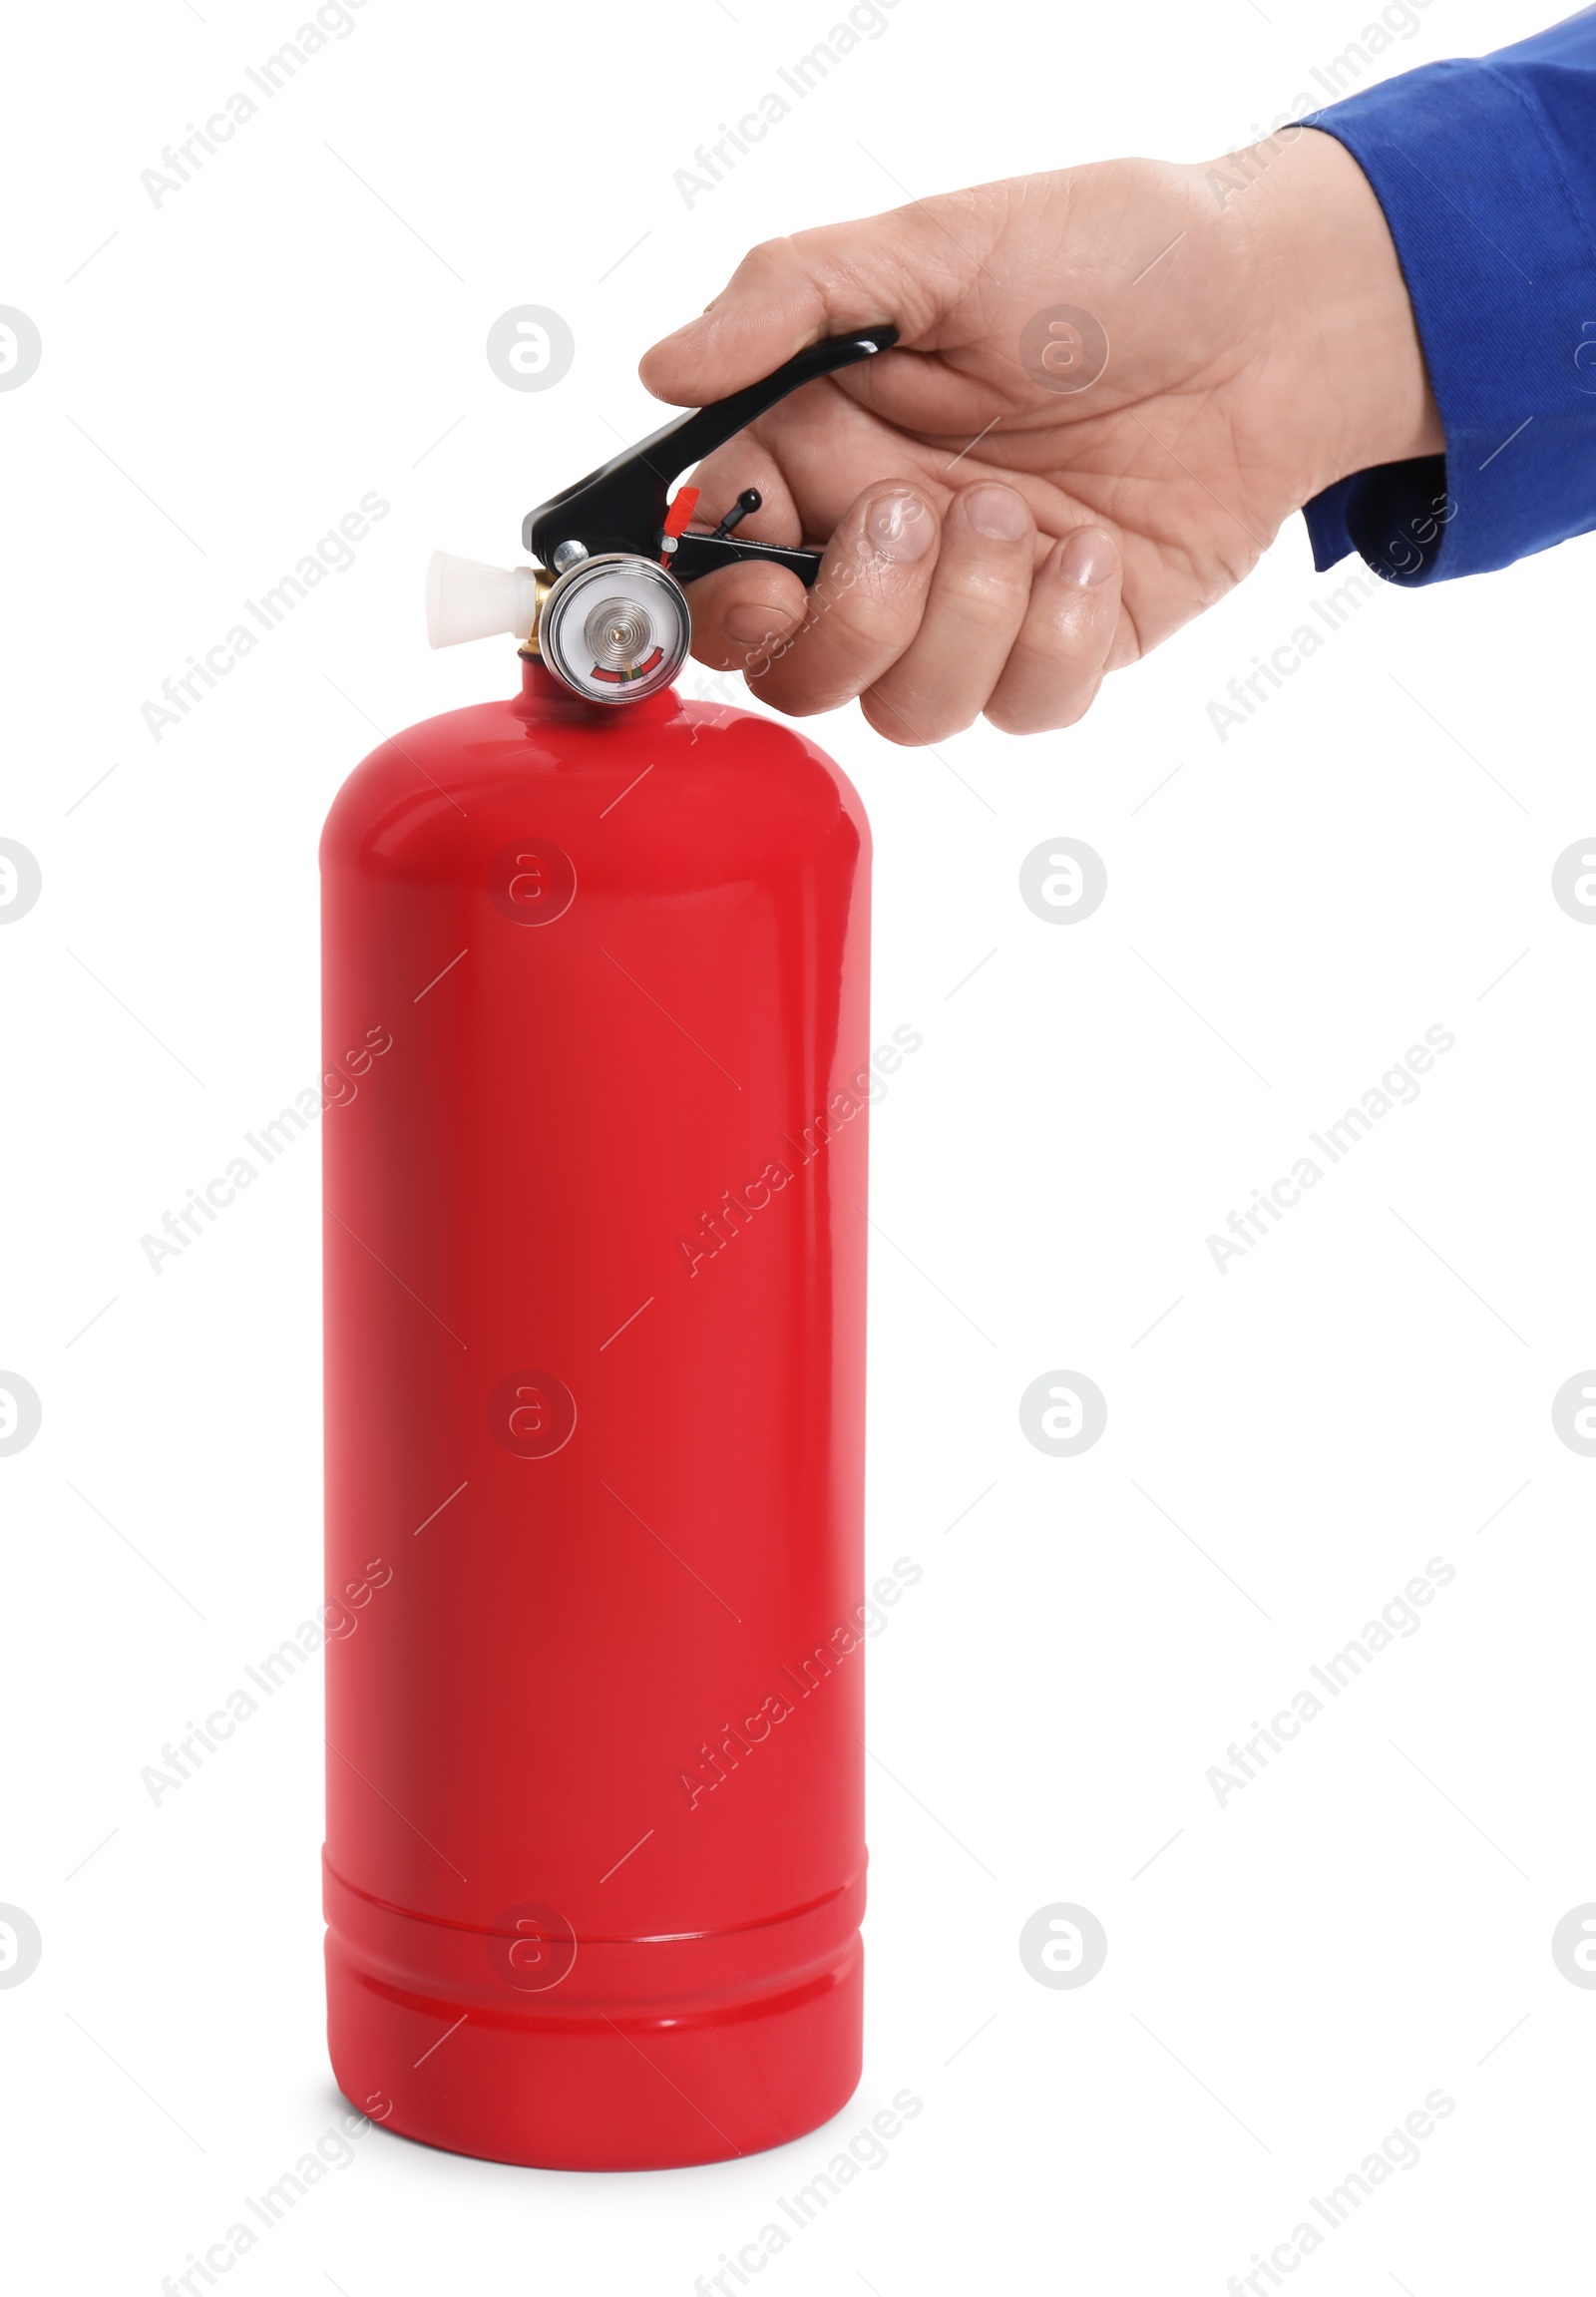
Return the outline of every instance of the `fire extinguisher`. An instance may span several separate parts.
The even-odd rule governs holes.
[[[640,2168],[727,2159],[800,2136],[843,2106],[860,2077],[863,1903],[863,1512],[869,829],[856,792],[813,742],[761,715],[684,700],[672,687],[691,635],[684,583],[735,560],[770,560],[814,582],[819,556],[737,538],[751,489],[712,532],[687,532],[695,491],[669,484],[788,392],[892,344],[886,326],[815,345],[750,389],[677,420],[528,516],[522,538],[539,565],[509,574],[437,557],[427,586],[433,643],[503,633],[521,640],[520,692],[424,722],[378,746],[341,789],[323,836],[325,1048],[356,1088],[332,1113],[324,1146],[327,1633],[326,1946],[331,2064],[348,2099],[401,2133],[467,2154],[548,2167]]]

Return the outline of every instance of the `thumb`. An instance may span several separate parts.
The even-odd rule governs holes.
[[[936,199],[884,214],[768,241],[753,248],[703,314],[653,346],[639,364],[640,379],[652,394],[672,404],[700,406],[760,379],[807,346],[830,336],[884,321],[897,327],[902,349],[933,348],[941,324],[958,307],[982,273],[982,247],[965,196]],[[938,209],[959,209],[951,232]]]

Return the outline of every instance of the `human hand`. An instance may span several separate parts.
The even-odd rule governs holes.
[[[772,705],[795,716],[836,708],[856,696],[875,730],[901,745],[937,741],[985,715],[1005,732],[1073,724],[1091,704],[1105,672],[1138,658],[1246,575],[1289,515],[1337,477],[1442,449],[1441,431],[1390,232],[1363,171],[1329,135],[1290,129],[1209,169],[1125,160],[982,187],[755,247],[704,314],[654,347],[640,365],[646,387],[673,404],[702,405],[766,374],[808,343],[861,325],[892,321],[900,346],[795,394],[710,458],[694,476],[708,509],[757,486],[764,505],[739,531],[775,543],[830,537],[814,590],[780,568],[743,563],[693,583],[694,654],[718,669],[742,669]],[[1063,305],[1089,314],[1107,340],[1105,364],[1089,331],[1046,334],[1048,311]]]

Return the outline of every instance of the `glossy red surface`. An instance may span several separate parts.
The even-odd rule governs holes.
[[[328,1993],[333,2070],[350,2101],[404,2133],[471,2154],[551,2166],[627,2168],[714,2160],[789,2140],[841,2108],[859,2079],[864,1877],[862,1563],[869,833],[857,796],[815,745],[767,719],[663,695],[622,710],[588,706],[528,663],[521,695],[431,720],[380,746],[342,788],[323,834],[325,1052],[354,1088],[325,1124]]]

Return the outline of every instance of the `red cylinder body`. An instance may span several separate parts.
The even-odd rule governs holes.
[[[466,2153],[550,2167],[636,2168],[723,2159],[793,2138],[841,2108],[859,2079],[864,1881],[862,1557],[869,832],[857,795],[818,748],[771,720],[661,695],[625,708],[586,704],[528,662],[520,696],[434,719],[377,748],[343,787],[324,830],[325,1255],[328,1783],[324,1866],[331,2063],[346,2096],[405,2134]]]

